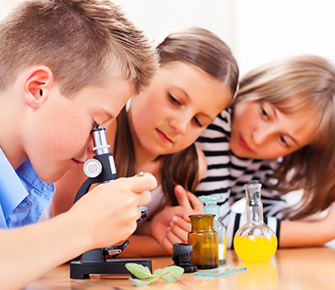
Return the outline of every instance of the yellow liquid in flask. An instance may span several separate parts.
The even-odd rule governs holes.
[[[234,248],[236,253],[243,261],[248,262],[265,262],[269,260],[275,253],[277,248],[277,239],[275,236],[267,238],[268,237],[262,237],[244,236],[246,237],[234,236]]]

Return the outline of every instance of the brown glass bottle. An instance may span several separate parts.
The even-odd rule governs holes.
[[[213,230],[214,224],[214,214],[205,214],[201,215],[190,215],[191,223],[192,227],[191,231],[188,235],[188,243],[193,246],[193,259],[192,264],[196,266],[199,269],[207,269],[219,267],[218,266],[219,261],[218,256],[218,238],[217,233]]]

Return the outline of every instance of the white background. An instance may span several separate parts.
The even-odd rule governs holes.
[[[144,30],[150,39],[154,39],[164,32],[178,28],[192,26],[199,26],[211,30],[224,40],[231,48],[239,64],[241,75],[254,68],[267,62],[288,56],[302,54],[316,54],[335,61],[335,0],[329,0],[203,0],[115,0],[114,2],[120,5],[125,14],[140,28]],[[6,15],[13,5],[19,4],[23,0],[0,0],[0,19]]]

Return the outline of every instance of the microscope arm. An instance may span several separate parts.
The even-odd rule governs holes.
[[[87,178],[83,184],[82,184],[77,193],[75,197],[74,202],[75,203],[83,196],[87,193],[91,185],[95,183],[99,182],[98,178]]]

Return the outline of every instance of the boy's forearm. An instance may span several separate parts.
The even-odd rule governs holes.
[[[11,230],[0,230],[0,267],[1,271],[0,276],[0,289],[17,289],[23,287],[28,283],[36,279],[48,271],[57,266],[79,255],[86,250],[87,246],[82,238],[77,231],[78,227],[72,222],[64,214],[45,222],[39,223],[33,225]]]
[[[280,239],[279,244],[281,248],[294,247],[314,246],[318,246],[323,245],[328,242],[335,238],[333,234],[333,230],[326,227],[327,226],[320,221],[311,222],[293,221],[281,221]]]
[[[159,256],[166,256],[171,255],[170,253],[166,252],[160,244],[154,237],[145,235],[133,235],[128,238],[128,239],[130,243],[129,244],[118,257],[127,258],[152,257]]]

